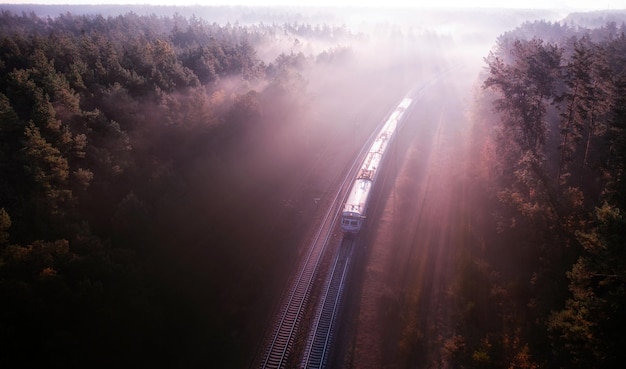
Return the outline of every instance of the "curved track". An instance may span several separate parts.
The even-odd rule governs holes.
[[[306,310],[307,301],[320,268],[321,260],[333,234],[333,228],[337,226],[343,203],[347,196],[352,183],[370,146],[386,120],[382,120],[363,146],[343,178],[338,185],[334,196],[315,235],[297,275],[286,295],[276,321],[267,340],[267,346],[263,352],[261,359],[256,362],[255,367],[273,369],[286,368],[290,353],[297,338],[300,322]],[[319,361],[321,366],[309,366],[313,367],[322,367],[327,356],[328,341],[323,348],[315,346],[306,347],[307,356],[314,354],[321,349],[323,353]],[[316,326],[327,325],[332,328],[332,321],[326,322],[324,317],[315,315]],[[328,301],[335,299],[334,305],[339,303],[340,293],[335,297],[329,296]],[[344,275],[349,261],[345,260],[342,263],[344,271],[340,272]],[[329,284],[324,293],[331,289],[334,278],[331,278]],[[342,251],[335,256],[337,260],[346,252]],[[350,247],[340,247],[341,250],[348,249],[352,250],[352,241]],[[319,308],[319,315],[324,312],[324,308]],[[343,283],[343,275],[340,279],[340,287]],[[332,309],[336,311],[338,304]],[[330,339],[330,331],[327,334]],[[312,360],[310,365],[314,365]]]

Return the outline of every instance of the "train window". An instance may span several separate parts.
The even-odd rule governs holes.
[[[357,220],[353,220],[350,222],[352,226],[358,226],[358,222]]]
[[[342,218],[342,224],[347,225],[349,224],[349,220],[345,218]]]

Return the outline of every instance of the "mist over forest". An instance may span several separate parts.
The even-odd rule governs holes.
[[[317,202],[347,163],[333,159],[356,154],[380,117],[418,82],[451,69],[467,70],[467,81],[458,81],[467,95],[463,186],[470,195],[472,231],[457,258],[455,282],[446,294],[453,313],[440,336],[439,361],[427,367],[508,368],[613,368],[623,362],[626,273],[624,179],[626,139],[626,12],[569,13],[524,10],[448,10],[444,11],[299,8],[84,6],[0,5],[0,311],[1,366],[5,368],[60,367],[248,367],[299,252],[296,247],[316,215]],[[393,367],[414,367],[417,361],[409,355],[398,357]]]

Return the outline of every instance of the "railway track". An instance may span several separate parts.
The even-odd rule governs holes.
[[[275,323],[271,326],[267,341],[267,345],[261,356],[254,365],[255,368],[279,369],[286,368],[289,363],[294,363],[289,357],[299,333],[300,323],[307,308],[307,301],[314,284],[315,279],[319,272],[321,261],[333,235],[333,228],[337,226],[343,204],[348,194],[351,185],[361,165],[366,153],[385,121],[384,119],[372,133],[356,157],[348,171],[342,179],[338,181],[337,190],[322,220],[298,272],[285,296]],[[315,318],[314,333],[309,334],[311,344],[305,348],[306,356],[305,367],[323,367],[324,363],[328,356],[332,325],[336,313],[339,306],[341,291],[349,262],[348,258],[354,243],[350,241],[349,248],[342,245],[334,260],[335,267],[340,276],[335,278],[335,268],[332,275],[324,289],[324,301],[328,300],[330,305],[327,311],[324,305],[318,308]],[[326,336],[324,345],[316,343],[319,335],[319,340]]]
[[[319,228],[316,232],[303,264],[289,290],[280,309],[277,320],[272,327],[267,346],[263,352],[262,357],[254,367],[266,369],[275,369],[286,368],[290,353],[297,337],[301,319],[305,312],[308,297],[319,269],[322,258],[332,236],[333,227],[337,226],[342,206],[354,176],[359,167],[367,146],[366,144],[337,188],[340,188],[335,194],[328,209],[323,218]],[[373,133],[367,144],[373,139]]]
[[[325,215],[306,256],[304,263],[291,288],[280,311],[279,316],[273,328],[269,344],[260,363],[259,368],[285,368],[299,328],[300,321],[304,313],[309,293],[313,285],[323,255],[332,235],[332,228],[336,225],[339,214],[337,210],[341,203],[340,195],[343,191],[338,191],[329,209]],[[345,182],[341,187],[346,187]]]
[[[320,369],[325,367],[328,359],[332,343],[335,320],[338,315],[345,282],[349,268],[353,248],[355,243],[355,239],[349,239],[345,238],[334,260],[330,273],[330,278],[325,285],[321,302],[315,315],[312,332],[311,332],[300,367],[308,369]]]

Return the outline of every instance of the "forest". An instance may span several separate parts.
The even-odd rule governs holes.
[[[228,367],[245,367],[265,325],[275,290],[280,290],[288,268],[275,268],[277,262],[288,266],[297,251],[291,244],[307,220],[300,215],[312,206],[290,193],[310,180],[310,172],[295,169],[316,159],[315,151],[324,143],[324,124],[315,125],[297,117],[306,115],[304,68],[340,66],[353,58],[351,49],[337,44],[354,36],[342,28],[304,26],[296,23],[250,27],[212,24],[195,17],[126,14],[117,16],[63,14],[46,18],[30,13],[17,14],[4,10],[0,17],[0,339],[3,345],[0,366],[7,368],[60,367],[192,367],[218,364]],[[297,39],[334,39],[316,53],[302,54],[293,44]],[[295,52],[281,52],[284,38]],[[256,52],[263,45],[267,64]]]
[[[307,230],[321,186],[314,174],[320,162],[331,162],[336,144],[354,139],[353,126],[337,127],[320,112],[320,92],[337,85],[340,73],[356,69],[362,56],[353,48],[367,36],[338,25],[298,23],[215,24],[191,15],[113,15],[64,13],[50,17],[2,10],[0,14],[0,339],[2,368],[63,367],[247,367],[266,324],[274,302],[291,270],[287,266],[298,256],[293,244]],[[469,240],[457,257],[455,282],[447,295],[454,314],[440,350],[449,368],[615,368],[625,362],[626,292],[626,193],[624,173],[626,158],[626,26],[609,20],[582,27],[580,15],[557,22],[528,22],[501,35],[485,60],[485,69],[473,98],[465,184],[473,200]],[[425,65],[414,60],[424,49],[399,48],[406,54],[378,53],[393,61],[401,80]],[[354,91],[367,91],[391,77],[372,68],[355,72]],[[390,29],[376,30],[393,35],[379,43],[390,48],[437,37],[429,33],[422,39]],[[334,100],[351,99],[334,91],[324,102],[327,109],[343,110]],[[441,50],[449,46],[449,38],[436,41]]]
[[[458,258],[458,277],[450,297],[455,311],[452,333],[447,338],[443,349],[448,360],[459,368],[616,368],[624,363],[626,342],[623,331],[626,326],[626,205],[625,201],[626,125],[626,25],[609,22],[595,28],[568,25],[568,20],[584,18],[579,16],[559,22],[528,22],[500,36],[491,52],[485,58],[485,69],[475,97],[468,172],[471,191],[476,195],[471,216],[474,223],[473,241]]]

